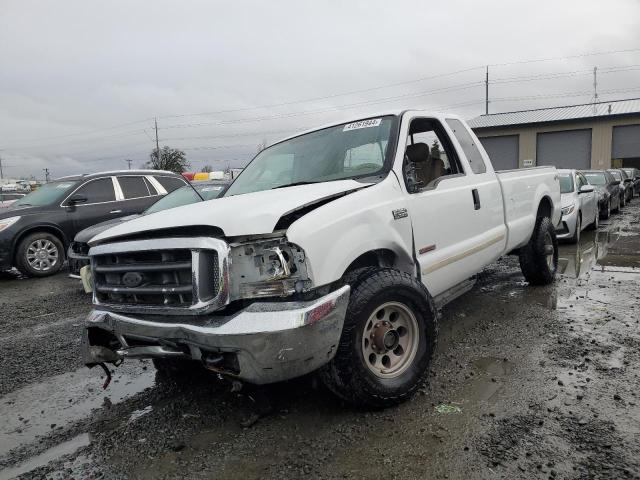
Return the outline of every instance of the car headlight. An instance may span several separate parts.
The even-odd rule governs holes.
[[[6,229],[20,220],[21,216],[15,216],[13,217],[6,218],[0,220],[0,232]]]
[[[239,244],[231,244],[231,263],[230,296],[232,300],[266,297],[284,297],[310,290],[311,282],[308,278],[304,251],[299,247],[286,241],[285,237],[280,237]]]
[[[565,215],[571,214],[574,210],[575,209],[575,205],[572,205],[562,208],[562,214]]]

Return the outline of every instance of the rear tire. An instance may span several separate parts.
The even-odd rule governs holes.
[[[528,244],[520,250],[519,259],[522,272],[526,280],[532,285],[546,285],[553,282],[557,270],[558,260],[558,245],[555,230],[549,217],[539,217],[536,222],[533,234]]]
[[[369,408],[382,408],[397,404],[411,397],[419,387],[429,367],[437,340],[437,319],[429,294],[421,283],[408,274],[388,268],[367,268],[356,272],[348,281],[351,287],[351,292],[344,325],[336,357],[319,371],[321,379],[328,388],[343,399],[357,406]]]
[[[35,232],[26,236],[19,244],[16,251],[15,265],[20,272],[30,277],[44,277],[52,275],[58,272],[64,262],[64,248],[62,242],[55,236],[46,232]]]

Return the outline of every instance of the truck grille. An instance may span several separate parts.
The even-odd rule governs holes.
[[[107,245],[93,248],[90,253],[92,264],[94,287],[94,304],[109,305],[119,310],[152,313],[181,310],[185,313],[199,313],[203,310],[214,310],[226,304],[228,288],[225,288],[227,275],[226,266],[226,252],[221,252],[224,256],[222,263],[218,248],[198,248],[200,242],[196,241],[192,248],[157,248],[167,245],[169,239],[158,239]],[[189,239],[176,239],[176,244],[183,243]],[[224,242],[214,239],[207,239],[216,242],[226,245]]]

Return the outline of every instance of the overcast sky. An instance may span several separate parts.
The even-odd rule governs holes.
[[[441,2],[409,1],[178,1],[0,0],[0,152],[7,176],[43,176],[43,168],[48,167],[53,177],[126,167],[126,157],[141,167],[154,145],[153,117],[158,117],[160,144],[184,149],[195,171],[207,164],[217,169],[243,165],[254,155],[257,145],[313,126],[391,108],[425,108],[452,111],[471,118],[484,112],[484,65],[491,64],[490,113],[589,102],[593,91],[591,69],[599,67],[598,86],[603,100],[640,97],[640,2],[636,0],[596,1],[524,1],[466,0]],[[523,63],[514,62],[632,49],[636,51]]]

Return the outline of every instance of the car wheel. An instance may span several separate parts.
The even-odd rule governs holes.
[[[64,261],[64,250],[62,242],[55,236],[46,232],[38,232],[27,235],[19,244],[16,253],[16,267],[24,274],[31,277],[43,277],[55,274],[60,270]]]
[[[355,405],[370,408],[381,408],[399,403],[409,398],[420,386],[429,366],[435,348],[437,335],[437,323],[436,314],[428,293],[421,283],[408,274],[388,268],[378,269],[361,269],[355,278],[350,279],[351,293],[339,346],[335,356],[319,373],[323,383],[338,396]]]
[[[558,247],[556,235],[554,227],[549,217],[539,217],[536,222],[535,228],[531,238],[526,246],[520,249],[519,260],[522,272],[526,280],[533,285],[545,285],[553,282],[557,270],[558,260]]]
[[[609,199],[607,203],[605,210],[604,208],[600,213],[600,215],[602,219],[609,219],[611,214],[611,199]]]
[[[581,213],[582,212],[578,211],[576,221],[575,230],[573,236],[569,239],[569,243],[570,243],[574,244],[579,242],[581,233]]]
[[[589,230],[597,230],[599,227],[599,220],[600,214],[599,216],[599,211],[596,210],[596,213],[593,221],[588,227]]]

